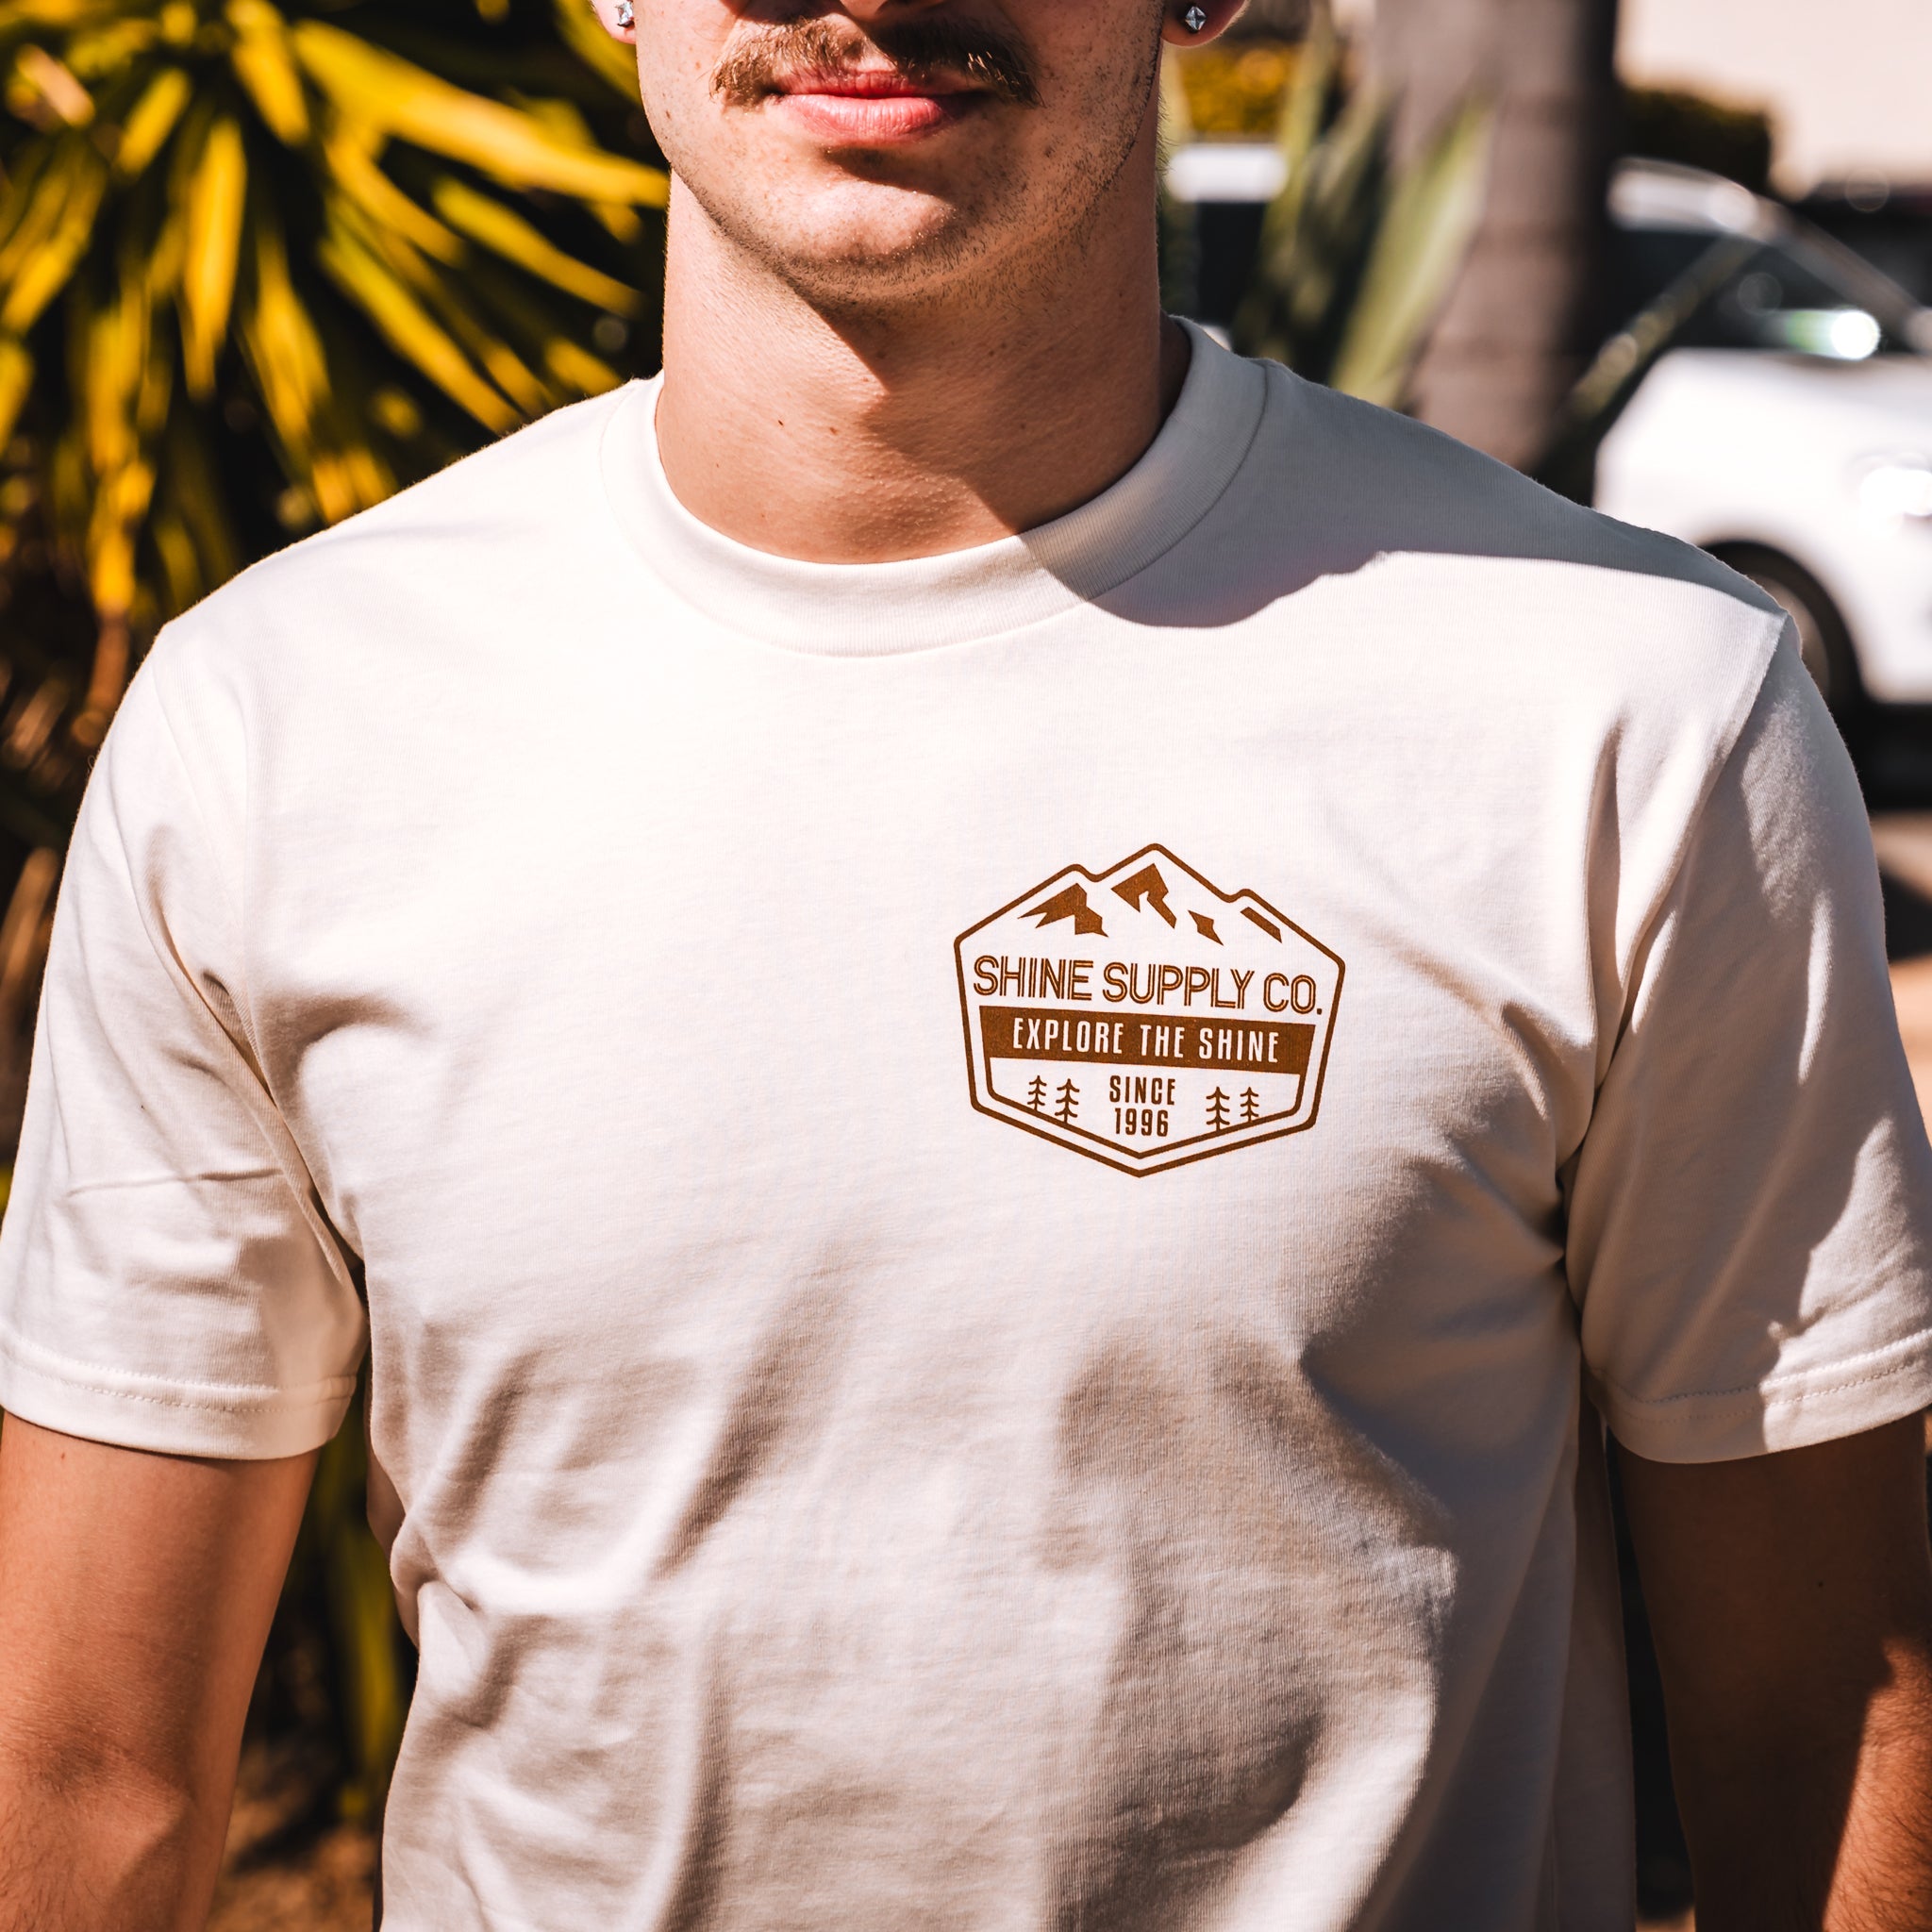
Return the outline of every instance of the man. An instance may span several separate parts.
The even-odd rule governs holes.
[[[1447,441],[1224,352],[1158,314],[1153,228],[1158,49],[1218,32],[1239,0],[642,0],[634,28],[644,103],[675,172],[664,376],[554,419],[250,575],[174,627],[134,686],[94,780],[65,882],[0,1285],[0,1928],[188,1927],[209,1896],[249,1684],[317,1447],[339,1424],[367,1341],[393,1576],[422,1669],[386,1825],[391,1928],[1629,1928],[1628,1775],[1600,1421],[1615,1435],[1656,1620],[1706,1929],[1932,1924],[1932,1612],[1916,1416],[1932,1397],[1926,1149],[1890,1013],[1873,858],[1849,768],[1774,612],[1706,558],[1577,512]]]

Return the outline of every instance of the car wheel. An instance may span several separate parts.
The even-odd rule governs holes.
[[[1849,629],[1829,595],[1812,575],[1784,555],[1757,545],[1718,546],[1713,553],[1775,600],[1793,620],[1805,666],[1816,682],[1846,742],[1857,753],[1869,727],[1871,704],[1864,691]]]

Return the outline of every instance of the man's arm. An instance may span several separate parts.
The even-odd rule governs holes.
[[[219,1869],[246,1707],[315,1464],[313,1454],[263,1463],[208,1461],[144,1454],[59,1436],[9,1416],[0,1427],[0,1932],[189,1932],[203,1925]]]
[[[1693,1864],[1699,1932],[1923,1932],[1932,1925],[1932,1553],[1928,1553],[1924,1437],[1917,1418],[1836,1442],[1736,1461],[1669,1466],[1620,1450],[1621,1473],[1665,1687],[1673,1767]]]

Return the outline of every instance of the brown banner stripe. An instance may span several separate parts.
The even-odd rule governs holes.
[[[981,1006],[980,1011],[985,1050],[989,1058],[1146,1066],[1192,1067],[1207,1070],[1306,1074],[1316,1028],[1308,1024],[1155,1017],[1141,1011],[1113,1015],[1054,1008]]]

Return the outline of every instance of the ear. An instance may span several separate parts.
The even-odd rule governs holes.
[[[593,11],[606,31],[614,39],[627,44],[635,44],[635,0],[589,0]]]
[[[1219,37],[1243,10],[1245,0],[1165,0],[1162,39],[1170,44],[1186,47],[1202,45]]]

